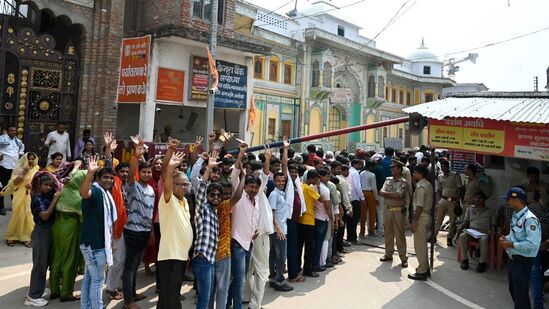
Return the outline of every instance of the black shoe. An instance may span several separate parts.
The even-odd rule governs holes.
[[[468,259],[465,259],[464,261],[463,259],[460,265],[460,268],[463,270],[468,270],[469,266],[469,264]]]
[[[334,266],[335,265],[331,262],[327,263],[326,263],[324,267],[327,268],[333,268]]]
[[[317,266],[319,267],[314,267],[312,268],[313,272],[322,272],[326,271],[326,268],[321,266]]]
[[[408,267],[408,263],[407,260],[405,260],[401,262],[402,269],[403,268],[407,268]]]
[[[7,214],[5,209],[0,209],[0,215],[5,216]]]
[[[452,247],[453,245],[452,239],[447,239],[447,245],[448,247]]]
[[[476,268],[477,269],[475,269],[477,273],[481,273],[485,272],[487,268],[487,264],[485,263],[479,263]]]
[[[281,285],[276,285],[274,289],[277,291],[286,292],[294,290],[294,288],[290,286],[285,283],[284,284],[280,286]]]
[[[427,270],[426,275],[426,276],[430,278],[431,276],[430,270]]]
[[[389,257],[388,257],[384,255],[381,259],[380,257],[380,261],[382,262],[386,262],[391,261],[394,259]]]
[[[344,240],[342,245],[344,246],[342,247],[350,247],[351,245],[352,244],[348,241],[346,241]]]
[[[317,277],[319,277],[319,274],[316,272],[312,271],[311,273],[303,273],[304,276],[316,278]]]
[[[421,274],[416,272],[417,273],[411,274],[409,274],[408,277],[409,279],[421,281],[427,281],[427,273],[425,273]]]
[[[277,284],[275,283],[277,282],[271,281],[270,280],[269,285],[271,288],[276,288]]]

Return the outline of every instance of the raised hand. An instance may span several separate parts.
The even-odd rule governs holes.
[[[91,156],[88,162],[88,173],[94,173],[99,169],[98,164],[98,158],[95,156]]]
[[[214,133],[216,132],[211,132],[208,136],[208,141],[211,143],[215,142],[215,141],[217,138],[216,134]]]
[[[286,136],[283,136],[283,140],[282,138],[283,144],[283,148],[287,149],[288,147],[289,149],[290,143],[290,142]]]
[[[203,152],[201,155],[201,157],[204,161],[208,161],[209,157],[209,154],[207,152]]]
[[[179,145],[180,145],[180,141],[179,140],[174,138],[168,137],[167,145],[169,149],[176,150]]]
[[[240,141],[240,145],[239,146],[240,152],[246,152],[246,151],[248,148],[248,144],[243,141],[239,140]]]
[[[203,142],[204,138],[201,136],[197,136],[195,142],[195,147],[198,147],[203,144]]]
[[[111,145],[112,141],[113,143],[114,138],[111,132],[110,131],[106,131],[104,134],[104,144],[107,145]]]
[[[208,168],[209,166],[211,168],[220,165],[218,164],[222,163],[217,161],[218,157],[218,152],[214,150],[214,152],[213,150],[209,156],[208,164]]]
[[[169,167],[174,169],[178,167],[183,161],[185,156],[185,154],[181,152],[175,152],[170,159],[170,161],[168,165]]]
[[[272,157],[272,151],[268,145],[265,145],[264,147],[264,151],[265,159],[270,161],[270,160]]]
[[[144,145],[135,145],[135,151],[134,155],[139,158],[144,155],[145,151],[145,149]]]
[[[134,144],[135,145],[139,145],[144,146],[144,140],[141,136],[137,135],[133,136],[130,136],[131,139]]]

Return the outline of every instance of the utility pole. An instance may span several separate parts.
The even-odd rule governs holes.
[[[218,0],[211,0],[211,26],[210,47],[210,52],[215,62],[216,58],[216,54],[217,38],[218,25],[217,21],[218,17]],[[210,151],[209,146],[207,139],[208,134],[213,131],[214,113],[214,102],[215,94],[212,90],[208,90],[208,97],[206,109],[206,131],[204,136],[206,140],[205,145],[206,151]],[[211,86],[212,80],[211,73],[209,80]]]
[[[538,92],[539,91],[538,84],[538,76],[535,76],[534,79],[534,92]]]

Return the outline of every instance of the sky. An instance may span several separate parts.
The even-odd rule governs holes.
[[[534,75],[539,77],[539,90],[543,90],[547,83],[546,70],[549,65],[549,0],[367,0],[329,13],[349,21],[363,28],[360,34],[371,39],[382,29],[404,3],[406,4],[399,14],[401,16],[376,38],[377,48],[400,56],[406,57],[419,46],[423,37],[426,45],[442,59],[446,59],[445,54],[469,49],[504,40],[545,28],[546,30],[509,42],[450,56],[457,59],[465,58],[471,52],[479,54],[475,65],[469,61],[458,64],[461,70],[455,75],[455,80],[460,83],[483,83],[492,91],[532,91],[534,87]],[[275,12],[283,15],[292,9],[295,3],[288,0],[246,0],[249,2],[273,10],[287,4]],[[325,0],[336,6],[340,7],[354,3],[359,0]],[[318,0],[298,0],[298,11],[309,7]]]

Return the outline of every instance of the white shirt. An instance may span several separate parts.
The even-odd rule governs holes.
[[[57,152],[61,153],[63,156],[63,162],[67,161],[67,158],[71,157],[71,153],[70,138],[67,132],[60,134],[56,131],[53,131],[48,134],[44,144],[47,147],[49,147],[48,156],[48,164],[52,163],[51,155]],[[50,146],[49,144],[51,140],[57,141]]]
[[[351,189],[351,201],[359,201],[364,200],[364,195],[363,197],[362,191],[359,173],[358,172],[354,167],[350,167],[349,172],[348,181],[350,185]]]
[[[379,200],[378,192],[377,187],[375,174],[369,171],[370,170],[366,170],[360,173],[361,184],[361,187],[363,191],[373,191],[376,200]]]
[[[311,187],[312,188],[320,194],[320,199],[313,202],[314,204],[315,215],[315,219],[326,221],[329,219],[328,214],[326,210],[324,205],[324,201],[330,201],[330,191],[327,186],[322,183],[321,183],[319,187],[318,187],[314,185],[310,185]]]
[[[15,167],[20,155],[24,155],[24,144],[16,137],[10,138],[7,134],[3,134],[5,135],[0,136],[0,154],[2,154],[4,158],[0,161],[0,165],[6,169],[13,170]]]

